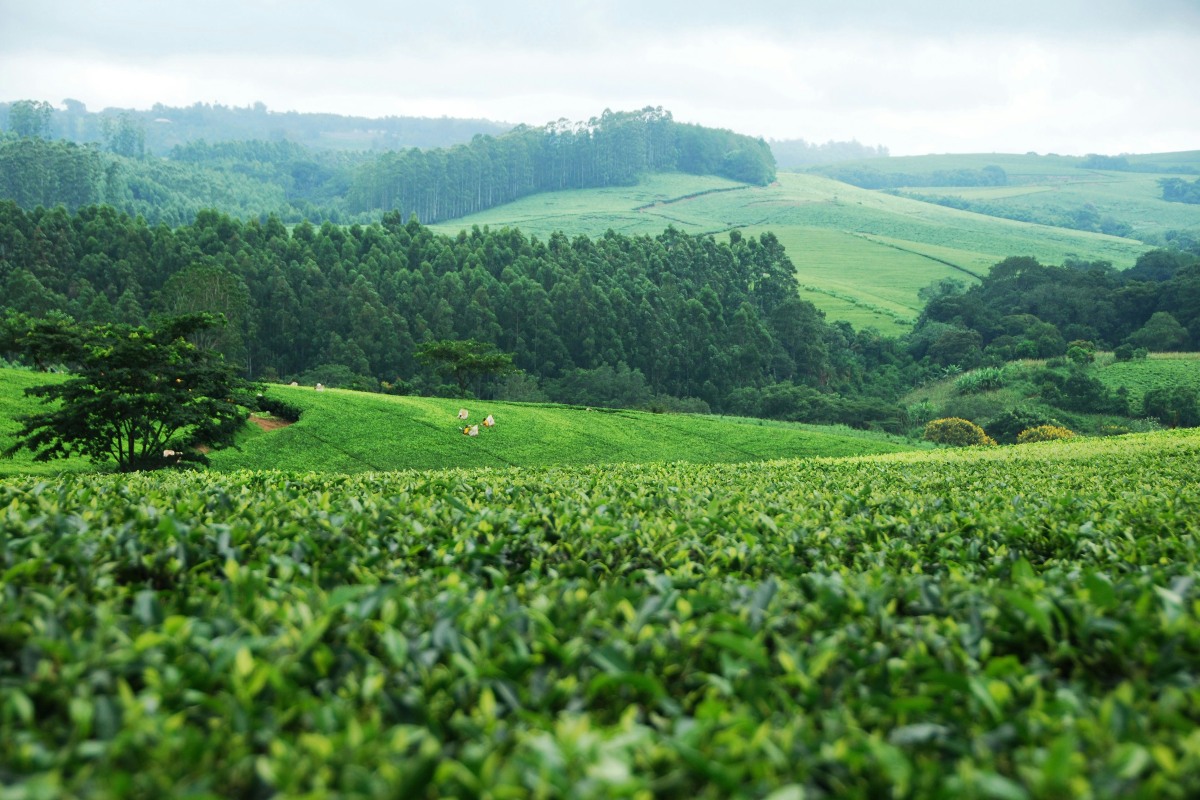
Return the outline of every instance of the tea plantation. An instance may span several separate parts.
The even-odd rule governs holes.
[[[1200,796],[1200,599],[1195,582],[1200,534],[1200,434],[1165,433],[976,450],[773,462],[333,474],[270,471],[7,478],[0,482],[0,792],[2,798],[114,797],[863,798],[1184,798]]]

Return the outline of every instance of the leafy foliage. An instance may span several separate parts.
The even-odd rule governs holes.
[[[997,367],[986,367],[964,374],[955,380],[955,391],[961,394],[973,394],[998,389],[1005,385],[1006,377],[1004,369]]]
[[[11,795],[456,797],[468,796],[627,797],[1006,797],[1189,798],[1200,793],[1195,676],[1200,653],[1197,587],[1200,499],[1194,471],[1200,438],[1172,432],[1043,448],[943,452],[928,456],[743,465],[380,473],[358,477],[277,472],[79,477],[1,481],[0,596],[0,772]]]
[[[1017,443],[1022,444],[1047,441],[1071,439],[1077,436],[1074,432],[1064,427],[1051,425],[1040,425],[1022,431],[1017,437]]]
[[[927,441],[959,447],[997,444],[979,426],[968,420],[954,417],[931,420],[925,427],[923,437]]]
[[[424,343],[416,349],[417,360],[434,365],[439,372],[451,376],[455,380],[460,395],[467,396],[468,387],[474,386],[477,392],[483,380],[502,376],[517,371],[511,354],[499,352],[494,345],[473,340],[440,340]]]
[[[1200,391],[1194,386],[1177,385],[1177,386],[1161,386],[1147,391],[1143,397],[1143,415],[1157,419],[1164,425],[1170,427],[1193,427],[1200,426]]]
[[[1000,444],[1013,444],[1017,443],[1019,435],[1028,429],[1043,427],[1061,427],[1058,422],[1036,411],[1026,408],[1013,408],[998,415],[985,426],[986,433]]]
[[[984,355],[1003,359],[1052,357],[1067,354],[1070,339],[1089,344],[1074,355],[1085,360],[1086,350],[1128,342],[1151,349],[1176,350],[1191,347],[1200,331],[1200,263],[1195,256],[1179,253],[1165,259],[1173,263],[1166,279],[1138,279],[1157,274],[1152,264],[1163,261],[1163,253],[1153,252],[1146,255],[1146,271],[1131,270],[1131,278],[1117,272],[1107,263],[1080,263],[1046,267],[1029,257],[1009,258],[997,264],[979,284],[957,293],[942,293],[929,299],[914,337],[915,344],[929,340],[919,335],[926,326],[938,333],[950,324],[978,337]],[[926,355],[925,349],[913,349],[918,358]]]
[[[1173,177],[1158,180],[1162,190],[1162,199],[1167,201],[1194,204],[1200,204],[1200,178],[1189,182],[1182,179]]]
[[[10,457],[21,449],[30,449],[39,461],[82,454],[101,466],[112,461],[121,472],[167,466],[183,459],[205,463],[205,455],[187,448],[199,444],[215,448],[229,443],[244,416],[233,396],[244,385],[220,358],[193,345],[186,337],[212,326],[217,321],[205,314],[169,318],[154,329],[109,325],[88,330],[64,328],[56,323],[34,324],[16,343],[27,338],[40,345],[49,336],[53,338],[55,355],[69,367],[76,377],[27,389],[26,394],[42,398],[49,410],[23,417],[18,442],[3,453]]]

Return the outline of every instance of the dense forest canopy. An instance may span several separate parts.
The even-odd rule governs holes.
[[[0,197],[12,199],[25,210],[62,204],[70,210],[105,203],[130,214],[175,225],[192,221],[201,209],[214,208],[246,220],[275,214],[283,221],[369,222],[391,210],[429,224],[483,210],[538,192],[634,184],[642,174],[667,171],[717,175],[748,183],[766,184],[775,178],[775,161],[766,142],[728,131],[675,122],[661,107],[618,113],[609,111],[584,123],[556,122],[537,128],[522,126],[500,136],[477,134],[468,143],[434,149],[411,148],[380,153],[315,150],[287,140],[191,141],[175,146],[165,159],[147,153],[144,124],[126,115],[115,119],[103,147],[47,137],[46,110],[27,105],[9,113],[9,131],[0,136]]]
[[[1183,251],[1152,251],[1124,274],[1101,262],[1045,266],[1029,258],[1007,259],[972,289],[948,280],[925,291],[926,308],[914,333],[899,340],[829,322],[800,295],[792,263],[772,233],[748,238],[734,231],[726,242],[669,229],[657,236],[527,237],[516,229],[471,229],[450,238],[392,211],[369,225],[298,224],[290,231],[278,218],[244,221],[210,210],[183,226],[154,225],[106,206],[28,211],[0,201],[0,292],[6,310],[34,317],[64,313],[84,323],[145,323],[153,314],[222,313],[230,323],[207,344],[243,365],[247,376],[406,392],[453,393],[416,355],[425,342],[475,340],[511,354],[521,373],[476,389],[501,397],[599,405],[671,407],[888,427],[899,418],[898,399],[906,389],[946,368],[967,369],[1017,358],[1063,356],[1074,339],[1100,346],[1182,351],[1200,346],[1200,257]]]
[[[726,243],[669,230],[656,237],[626,237],[611,232],[599,238],[552,236],[545,243],[512,229],[472,231],[448,238],[394,212],[369,226],[297,225],[291,232],[277,219],[245,222],[214,212],[202,212],[194,223],[176,228],[150,224],[106,207],[87,207],[72,215],[60,208],[27,212],[8,202],[0,203],[0,285],[7,307],[38,317],[60,311],[85,322],[143,322],[151,313],[219,312],[231,322],[218,345],[254,377],[290,378],[330,366],[371,386],[427,381],[413,355],[419,342],[444,339],[477,339],[514,354],[516,365],[537,380],[571,385],[623,371],[652,395],[699,399],[713,408],[725,407],[733,390],[789,380],[815,389],[855,388],[868,365],[857,363],[847,326],[828,325],[812,305],[800,299],[793,266],[775,236],[733,237]]]
[[[913,355],[966,368],[1020,358],[1043,358],[1065,355],[1071,341],[1087,341],[1102,348],[1114,348],[1125,344],[1157,351],[1182,351],[1200,348],[1200,256],[1193,252],[1158,250],[1144,254],[1133,268],[1120,273],[1106,263],[1070,263],[1060,266],[1043,265],[1028,257],[1011,257],[994,266],[982,282],[967,289],[953,281],[929,289],[926,305],[911,341]]]

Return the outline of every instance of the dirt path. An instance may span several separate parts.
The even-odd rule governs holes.
[[[251,414],[248,420],[265,431],[270,431],[291,425],[293,422],[280,418],[275,417],[267,418]]]

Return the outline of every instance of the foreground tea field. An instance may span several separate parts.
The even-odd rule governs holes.
[[[1200,533],[1200,435],[1190,432],[972,451],[746,464],[382,473],[358,475],[264,472],[8,479],[0,484],[0,782],[5,797],[354,797],[1185,798],[1200,795],[1200,600],[1195,583]]]

